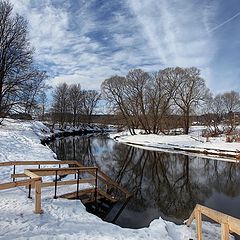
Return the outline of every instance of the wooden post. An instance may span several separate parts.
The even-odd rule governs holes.
[[[55,176],[55,188],[54,195],[54,199],[57,199],[57,180],[58,172],[56,169]]]
[[[41,208],[41,181],[36,181],[35,184],[35,208],[34,213],[39,214],[41,214],[43,212]]]
[[[195,212],[196,226],[197,238],[198,240],[202,240],[202,222],[201,211],[197,208],[196,207]]]
[[[13,175],[15,175],[16,171],[16,165],[14,165],[13,170]],[[15,180],[15,178],[13,178],[13,183]]]
[[[29,189],[28,198],[31,198],[31,184],[29,184]],[[31,177],[30,178],[31,180]]]
[[[221,240],[229,240],[229,225],[226,223],[222,223],[221,226]]]
[[[95,189],[94,193],[95,203],[95,211],[97,211],[98,206],[97,199],[98,195],[97,197],[98,185],[98,168],[96,168],[96,170],[95,175],[96,173],[95,178]]]
[[[78,200],[79,194],[79,180],[80,176],[79,173],[80,175],[79,170],[77,170],[77,189],[76,196]]]

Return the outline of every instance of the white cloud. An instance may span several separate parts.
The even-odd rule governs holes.
[[[216,50],[214,44],[214,40],[208,32],[211,26],[214,15],[214,6],[201,4],[197,6],[190,0],[173,1],[161,0],[131,0],[121,1],[121,8],[111,11],[111,5],[118,2],[106,1],[98,8],[92,8],[92,4],[98,1],[83,1],[63,2],[59,5],[50,0],[40,0],[36,1],[26,0],[12,0],[15,10],[29,20],[31,41],[36,49],[35,60],[51,74],[50,83],[54,85],[61,82],[80,83],[83,88],[90,88],[99,89],[101,82],[112,75],[117,74],[125,75],[130,68],[140,67],[147,71],[158,71],[160,67],[177,66],[190,66],[194,65],[202,69],[205,77],[211,78],[210,66]]]

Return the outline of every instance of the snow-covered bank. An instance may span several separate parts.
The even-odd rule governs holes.
[[[208,141],[200,135],[201,127],[194,127],[189,135],[179,135],[173,136],[167,135],[145,134],[130,135],[126,132],[114,134],[110,136],[120,142],[138,147],[145,147],[149,149],[156,150],[162,150],[179,151],[206,154],[211,155],[215,155],[229,157],[235,159],[239,156],[240,150],[240,143],[234,142],[225,142],[225,136],[211,138],[210,137]]]
[[[51,129],[51,131],[49,131],[49,134],[44,135],[40,137],[43,144],[48,143],[55,140],[55,139],[59,137],[63,137],[79,135],[86,134],[109,133],[116,132],[116,128],[115,128],[112,126],[104,127],[100,127],[96,125],[90,126],[92,125],[81,124],[83,125],[81,125],[77,127],[69,126],[64,127],[66,128],[61,128],[60,126],[56,126],[54,127],[49,125],[49,126]]]
[[[44,189],[42,195],[42,207],[45,213],[41,215],[37,215],[33,213],[34,203],[34,199],[27,199],[27,190],[22,187],[13,189],[0,191],[0,239],[97,239],[156,239],[177,240],[195,238],[195,228],[194,224],[189,228],[184,225],[178,225],[164,220],[160,218],[153,221],[149,227],[140,229],[125,229],[109,223],[104,222],[96,216],[86,212],[85,208],[80,201],[74,200],[58,199],[54,200],[51,193],[52,189],[48,188]],[[6,120],[0,128],[0,161],[33,160],[53,160],[55,155],[48,147],[40,144],[40,139],[44,134],[48,134],[48,130],[41,123]],[[209,223],[204,222],[203,227],[204,239],[213,239],[220,238],[220,227]],[[0,167],[0,182],[10,180],[11,168]]]
[[[189,228],[184,225],[176,225],[173,223],[165,221],[160,218],[153,221],[152,222],[149,227],[140,229],[125,229],[120,227],[103,221],[94,215],[86,212],[85,207],[78,201],[71,201],[60,199],[55,200],[51,198],[43,198],[44,214],[40,215],[35,215],[32,211],[33,205],[32,200],[27,199],[25,194],[24,194],[18,189],[14,190],[1,192],[0,217],[0,240],[13,239],[42,239],[46,240],[59,239],[68,239],[109,240],[123,240],[127,239],[132,240],[142,239],[151,240],[178,240],[195,239],[195,225]],[[213,224],[204,222],[203,227],[204,239],[220,239],[220,228]]]

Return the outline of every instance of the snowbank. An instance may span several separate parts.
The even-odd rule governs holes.
[[[201,137],[200,133],[202,129],[201,127],[193,127],[191,133],[188,135],[175,135],[177,136],[159,134],[161,135],[151,134],[143,134],[131,135],[127,132],[124,132],[115,134],[111,134],[110,137],[115,139],[120,142],[138,147],[144,147],[149,149],[162,150],[172,150],[206,154],[213,155],[223,156],[235,158],[239,154],[240,150],[240,143],[234,142],[229,143],[225,141],[225,137],[224,136],[212,138],[209,138],[209,141],[206,141],[206,138]]]
[[[120,227],[103,221],[99,218],[87,212],[81,202],[76,200],[57,199],[53,199],[51,190],[47,188],[42,191],[42,207],[45,213],[41,215],[37,215],[33,213],[34,203],[34,199],[27,199],[27,190],[23,188],[16,188],[14,189],[0,191],[0,239],[58,239],[99,239],[103,240],[130,239],[160,239],[168,240],[195,239],[195,226],[194,224],[189,228],[184,225],[175,225],[174,223],[166,221],[160,218],[153,221],[149,227],[140,229],[125,229]],[[7,120],[0,128],[0,161],[33,160],[51,160],[55,159],[55,154],[46,146],[41,145],[39,137],[50,132],[40,122],[25,122],[13,120]],[[216,225],[204,222],[203,227],[204,239],[220,239],[220,227]],[[0,182],[10,176],[10,168],[7,172],[5,167],[0,167]]]

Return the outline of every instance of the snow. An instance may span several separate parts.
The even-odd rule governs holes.
[[[142,147],[153,150],[171,150],[171,151],[175,150],[188,152],[197,152],[212,155],[217,155],[230,157],[235,158],[240,151],[240,143],[236,142],[225,142],[225,136],[222,136],[213,138],[213,137],[209,138],[209,141],[206,141],[206,138],[201,137],[202,127],[196,126],[197,127],[192,127],[191,131],[189,135],[167,135],[159,134],[161,135],[151,134],[140,134],[141,131],[138,131],[136,135],[131,135],[127,132],[124,132],[115,134],[111,134],[110,137],[115,139],[120,142],[138,147]],[[232,158],[228,160],[233,160]]]
[[[185,225],[178,225],[160,218],[152,221],[149,227],[138,229],[126,229],[103,221],[98,217],[87,212],[83,204],[79,200],[53,199],[53,188],[47,188],[42,190],[42,207],[45,213],[38,215],[33,213],[34,203],[34,199],[27,199],[27,189],[21,187],[5,190],[0,191],[0,240],[13,239],[70,239],[97,239],[102,240],[145,239],[172,240],[195,239],[195,224],[193,223],[189,228]],[[4,125],[0,127],[0,161],[39,160],[54,160],[57,156],[46,146],[41,145],[39,138],[46,134],[49,134],[49,130],[39,122],[31,121],[26,122],[13,120],[8,119],[4,121]],[[203,231],[204,239],[220,239],[220,226],[204,222],[203,225]],[[10,179],[11,168],[5,167],[0,167],[0,183]],[[57,191],[66,191],[66,188],[62,187]]]

